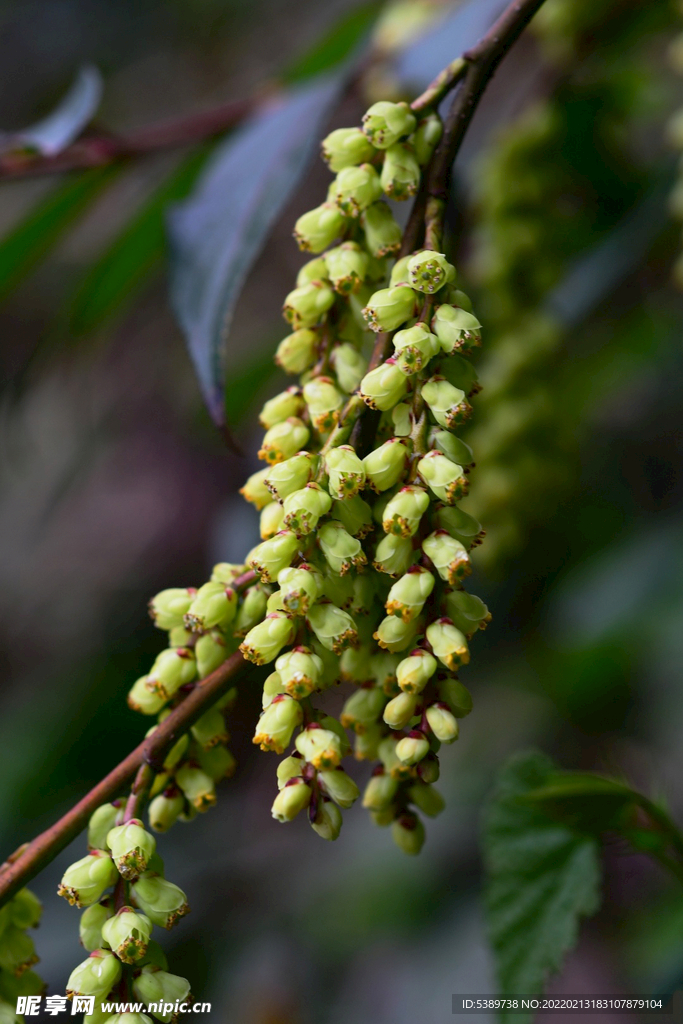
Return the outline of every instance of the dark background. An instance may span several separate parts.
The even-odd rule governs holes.
[[[164,940],[173,971],[191,978],[193,994],[214,1004],[212,1018],[236,1024],[446,1024],[453,993],[494,991],[480,908],[479,815],[498,766],[516,749],[538,745],[566,766],[609,771],[666,800],[682,822],[683,529],[681,303],[670,277],[681,239],[666,210],[676,162],[664,139],[666,120],[683,100],[666,55],[682,19],[666,3],[549,1],[543,19],[502,68],[479,112],[463,155],[450,216],[451,248],[486,329],[472,439],[478,463],[471,500],[490,535],[478,558],[474,586],[494,612],[494,623],[475,641],[466,680],[476,699],[457,746],[443,757],[441,783],[449,808],[429,829],[422,857],[408,860],[355,808],[334,847],[320,842],[302,820],[283,828],[270,819],[275,760],[250,745],[257,694],[244,694],[233,728],[239,775],[221,787],[217,809],[160,839],[168,876],[188,891],[193,914]],[[276,392],[279,380],[263,360],[285,332],[277,311],[301,260],[289,235],[296,214],[318,203],[328,180],[323,168],[314,169],[278,224],[242,295],[230,342],[228,410],[246,457],[228,454],[205,412],[166,294],[159,192],[186,154],[168,153],[124,167],[32,269],[0,292],[1,430],[0,480],[1,844],[6,853],[56,818],[138,742],[148,724],[126,709],[125,692],[152,660],[161,640],[145,614],[148,597],[165,586],[199,585],[217,560],[240,560],[256,539],[256,518],[235,492],[255,464],[259,398]],[[309,50],[316,40],[370,11],[347,0],[263,0],[246,5],[228,0],[30,0],[0,4],[0,126],[17,129],[47,112],[85,61],[99,65],[106,82],[97,124],[118,132],[250,93]],[[683,900],[674,883],[643,859],[608,844],[604,909],[587,925],[554,990],[565,992],[665,991],[682,982]],[[42,974],[57,993],[80,955],[76,912],[54,895],[63,867],[84,852],[80,839],[32,884],[46,904],[37,940]],[[0,227],[5,239],[59,186],[53,178],[0,185]],[[111,308],[99,309],[106,255],[138,224]],[[371,93],[409,88],[400,60],[380,63],[367,83]],[[435,69],[464,48],[457,31],[433,37]],[[359,120],[365,100],[349,99],[340,124]],[[12,258],[0,240],[0,269],[11,278]]]

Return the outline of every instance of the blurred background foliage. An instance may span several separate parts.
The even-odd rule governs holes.
[[[471,441],[478,459],[470,502],[489,533],[478,559],[476,587],[495,614],[465,680],[475,695],[475,711],[441,770],[448,811],[432,825],[422,858],[409,862],[360,814],[349,814],[339,843],[321,845],[302,821],[283,829],[269,817],[273,764],[249,743],[258,695],[245,693],[235,723],[236,779],[224,785],[217,810],[164,840],[170,875],[190,893],[193,915],[168,937],[174,968],[230,1024],[446,1024],[454,992],[492,992],[493,981],[480,910],[479,814],[499,765],[516,749],[536,744],[566,767],[609,771],[666,800],[674,817],[683,822],[680,669],[683,652],[683,402],[680,298],[670,281],[681,240],[666,206],[677,173],[665,126],[683,100],[669,57],[682,15],[664,0],[548,0],[535,25],[500,69],[478,113],[460,163],[449,216],[449,245],[486,328]],[[269,357],[283,331],[278,309],[298,265],[290,224],[325,189],[326,173],[315,165],[280,217],[241,294],[227,346],[227,416],[245,456],[227,450],[207,414],[167,296],[165,218],[171,204],[188,195],[213,143],[74,174],[0,182],[0,360],[2,367],[0,485],[0,651],[4,664],[0,727],[0,838],[5,852],[52,821],[137,742],[145,725],[126,707],[125,693],[159,647],[145,608],[149,595],[166,586],[195,584],[216,560],[240,560],[256,538],[255,517],[235,492],[255,464],[258,402],[278,387]],[[256,0],[248,6],[231,0],[6,0],[0,4],[0,126],[9,133],[37,120],[53,107],[83,63],[100,67],[105,87],[93,130],[117,133],[250,94],[277,78],[299,81],[340,61],[367,32],[382,6],[345,0]],[[564,992],[666,991],[683,984],[683,896],[660,870],[616,845],[605,849],[605,900],[553,987]],[[382,54],[369,66],[362,86],[370,97],[409,95],[476,36],[501,6],[487,0],[397,5],[381,27]],[[80,845],[46,870],[33,886],[47,904],[38,942],[42,973],[57,993],[78,953],[73,913],[53,896],[62,868],[80,854]],[[330,126],[358,120],[366,96],[347,96]]]

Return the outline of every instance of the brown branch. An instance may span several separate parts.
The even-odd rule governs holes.
[[[10,857],[0,870],[0,906],[8,900],[66,847],[85,827],[90,816],[97,807],[111,800],[126,787],[138,772],[143,794],[152,772],[160,770],[166,753],[180,735],[184,734],[199,717],[228,690],[234,678],[247,665],[238,651],[230,657],[219,668],[199,682],[183,701],[158,725],[153,734],[141,743],[83,798],[53,825],[22,848],[16,857]],[[133,806],[138,809],[137,798]]]
[[[268,91],[262,90],[251,97],[226,103],[217,107],[174,120],[152,125],[124,135],[95,135],[82,137],[55,156],[45,156],[26,151],[16,151],[0,155],[0,181],[104,166],[119,161],[163,150],[191,145],[217,136],[234,127],[273,97],[275,87],[271,86]]]

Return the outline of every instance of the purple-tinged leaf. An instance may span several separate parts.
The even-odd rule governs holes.
[[[103,85],[100,73],[94,66],[84,66],[79,72],[73,84],[62,100],[52,112],[34,125],[16,132],[0,133],[0,152],[5,152],[22,149],[28,149],[44,156],[53,156],[61,152],[79,136],[91,120],[101,101]]]

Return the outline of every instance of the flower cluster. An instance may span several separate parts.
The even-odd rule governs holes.
[[[456,675],[469,658],[468,639],[491,618],[484,604],[461,587],[470,570],[469,549],[481,540],[481,526],[456,505],[467,492],[472,453],[455,432],[470,416],[469,397],[477,391],[476,372],[466,357],[481,342],[480,325],[465,294],[456,286],[456,271],[443,254],[426,248],[399,257],[401,232],[381,194],[393,199],[408,199],[420,185],[420,166],[427,162],[442,130],[433,113],[418,125],[406,104],[376,103],[367,111],[361,128],[338,129],[323,141],[323,155],[336,175],[326,203],[298,219],[294,233],[301,249],[316,254],[299,272],[296,289],[285,299],[284,315],[295,330],[278,347],[277,362],[288,372],[301,374],[299,383],[267,402],[260,417],[266,431],[259,455],[267,467],[249,477],[241,493],[260,510],[262,542],[246,558],[259,580],[252,591],[266,595],[266,614],[246,633],[239,649],[248,661],[273,667],[263,686],[263,709],[253,740],[264,750],[286,755],[278,767],[273,816],[284,823],[306,809],[311,826],[325,839],[338,838],[343,812],[361,795],[341,764],[352,748],[357,759],[376,762],[361,801],[378,825],[391,825],[395,842],[408,853],[418,853],[425,835],[418,813],[438,815],[444,803],[433,785],[439,774],[438,748],[458,738],[458,719],[471,711],[471,697]],[[336,718],[313,706],[314,696],[341,682],[354,688]],[[374,443],[362,449],[353,429],[365,406],[377,414]],[[375,334],[392,334],[393,353],[385,360],[368,359]]]
[[[0,1022],[14,1024],[17,999],[22,996],[40,996],[45,990],[45,985],[36,972],[31,969],[38,961],[34,944],[27,930],[38,926],[42,911],[41,903],[29,889],[23,888],[0,911]]]
[[[98,807],[90,820],[88,830],[89,854],[66,869],[57,892],[71,904],[83,909],[79,927],[80,942],[90,955],[73,970],[67,983],[67,996],[95,996],[95,1010],[84,1018],[90,1024],[99,1024],[111,1016],[102,1009],[102,1002],[115,999],[161,1005],[189,1000],[189,982],[168,972],[166,958],[159,944],[151,938],[154,925],[169,929],[189,911],[186,896],[179,887],[165,878],[163,862],[156,851],[156,841],[137,818],[127,819],[121,800]],[[158,1020],[170,1021],[173,1014],[153,1011]]]

